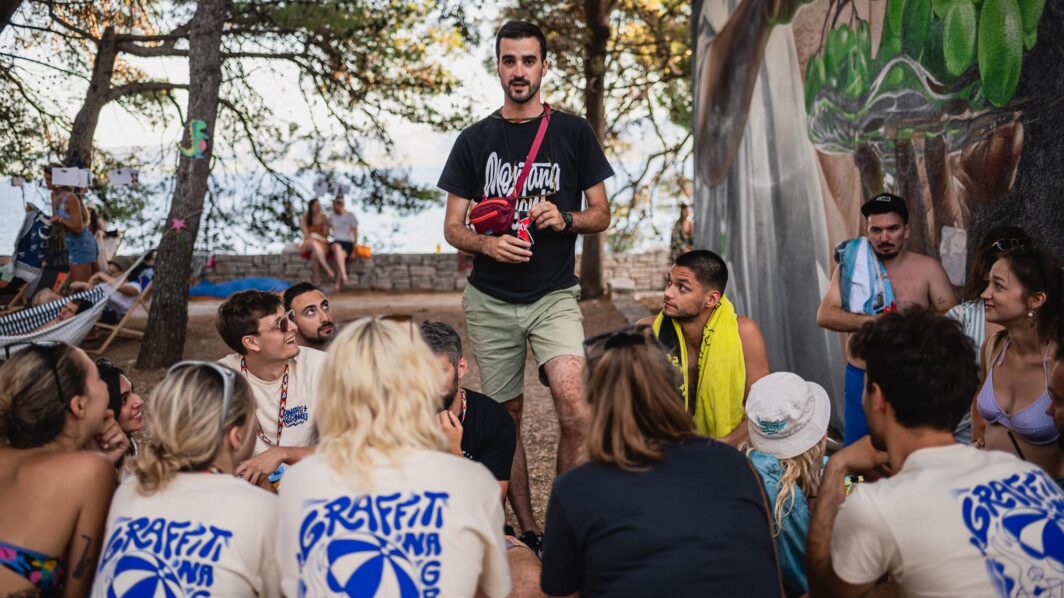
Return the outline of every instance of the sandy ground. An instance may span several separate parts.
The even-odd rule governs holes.
[[[335,319],[341,324],[367,315],[410,314],[417,320],[433,319],[449,323],[463,336],[471,368],[464,381],[464,386],[479,390],[479,372],[469,349],[460,293],[345,293],[330,296]],[[533,507],[538,521],[542,524],[551,485],[555,476],[554,468],[558,429],[553,403],[548,389],[540,384],[530,355],[526,365],[526,414],[523,421],[523,433],[526,445]],[[188,332],[184,356],[189,359],[215,360],[230,352],[215,331],[213,318],[221,301],[190,301]],[[115,342],[105,355],[120,367],[126,369],[137,390],[145,396],[164,374],[163,370],[138,370],[133,367],[139,346],[136,340],[122,339]],[[580,302],[587,336],[625,326],[626,321],[607,299]],[[143,327],[146,317],[134,322],[134,326]]]

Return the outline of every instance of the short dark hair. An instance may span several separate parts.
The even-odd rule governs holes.
[[[232,294],[218,309],[216,327],[223,340],[229,348],[242,355],[247,354],[242,342],[243,337],[258,332],[258,319],[274,314],[278,307],[282,307],[282,300],[280,296],[274,293],[256,290],[247,290]]]
[[[992,228],[983,235],[973,257],[968,276],[962,291],[962,298],[966,301],[976,300],[986,288],[989,271],[993,264],[1000,256],[1002,252],[995,246],[996,242],[1008,239],[1029,239],[1028,235],[1021,227],[1004,225]]]
[[[439,321],[425,321],[419,326],[420,335],[435,355],[446,355],[452,364],[457,364],[463,354],[461,337],[450,325]]]
[[[499,60],[500,56],[500,47],[502,39],[517,39],[534,38],[538,40],[541,48],[541,60],[546,60],[547,52],[547,42],[545,36],[539,27],[531,23],[524,21],[518,21],[514,20],[506,23],[500,28],[497,34],[495,44],[495,49],[496,59]]]
[[[919,308],[903,312],[890,312],[864,325],[853,335],[849,348],[854,356],[866,362],[865,378],[868,390],[875,384],[879,386],[886,400],[894,410],[898,423],[907,428],[927,427],[952,432],[969,409],[979,383],[975,346],[957,321]]]
[[[286,312],[291,309],[291,305],[295,298],[305,293],[315,291],[321,292],[319,288],[309,282],[304,281],[292,286],[283,292],[283,307]]]
[[[81,298],[70,300],[75,303],[77,307],[75,314],[79,314],[83,313],[87,311],[93,307],[93,303],[87,299]]]
[[[1035,311],[1035,322],[1039,335],[1043,340],[1052,339],[1059,343],[1064,341],[1064,324],[1062,282],[1064,272],[1059,261],[1047,251],[1031,243],[1022,244],[1001,253],[999,258],[1007,261],[1012,271],[1023,287],[1023,298],[1029,297],[1033,293],[1043,292],[1047,295],[1043,305]]]
[[[728,280],[728,269],[723,259],[717,254],[709,250],[699,249],[686,252],[677,257],[675,261],[675,266],[685,267],[693,271],[697,279],[703,286],[716,290],[724,294]]]

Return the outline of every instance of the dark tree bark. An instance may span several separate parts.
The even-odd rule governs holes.
[[[91,169],[92,159],[93,139],[101,110],[110,99],[111,82],[118,53],[118,46],[114,27],[107,27],[97,44],[97,50],[89,86],[83,103],[75,118],[70,136],[65,164]]]
[[[9,24],[11,19],[22,3],[22,0],[0,0],[0,33]]]
[[[221,43],[223,29],[229,10],[229,0],[199,0],[190,30],[188,123],[197,119],[205,121],[209,139],[206,151],[199,160],[182,156],[179,164],[175,191],[157,257],[153,300],[147,327],[137,361],[137,368],[155,368],[169,366],[182,358],[187,329],[187,305],[192,253],[203,208],[214,142],[214,126],[218,110],[222,60]],[[171,226],[175,219],[183,220],[188,227],[180,232]],[[188,137],[188,127],[186,122],[184,145],[191,147],[196,142]]]
[[[604,143],[606,130],[605,115],[605,89],[606,59],[611,31],[610,17],[614,4],[614,0],[584,0],[585,21],[588,28],[588,38],[584,61],[585,81],[585,105],[586,117],[590,123],[600,143]],[[581,289],[582,298],[600,298],[605,292],[602,263],[605,232],[584,235],[580,267]]]

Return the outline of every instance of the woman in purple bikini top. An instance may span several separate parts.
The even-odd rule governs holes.
[[[1048,389],[1049,374],[1055,363],[1057,339],[1062,338],[1061,265],[1048,253],[1039,249],[1028,239],[1005,239],[994,244],[1003,253],[990,269],[987,288],[982,292],[987,321],[1003,326],[1006,330],[986,340],[988,353],[984,353],[986,372],[985,380],[975,400],[973,419],[973,439],[990,449],[1010,452],[1045,469],[1055,479],[1064,482],[1064,453],[1057,444],[1059,434],[1052,417],[1046,413],[1050,400]],[[1043,383],[1039,386],[1034,383],[1039,377]]]

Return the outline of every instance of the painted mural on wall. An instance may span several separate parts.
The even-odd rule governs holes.
[[[815,327],[815,311],[834,265],[828,257],[835,243],[861,234],[860,203],[885,190],[906,197],[912,215],[909,248],[941,259],[954,284],[963,284],[967,255],[983,230],[998,223],[1018,224],[1059,254],[1064,247],[1064,123],[1060,104],[1064,97],[1064,3],[1031,0],[705,0],[695,6],[696,238],[700,245],[721,251],[735,272],[732,298],[766,333],[773,369],[791,369],[816,380],[841,397],[841,361],[837,337]]]

